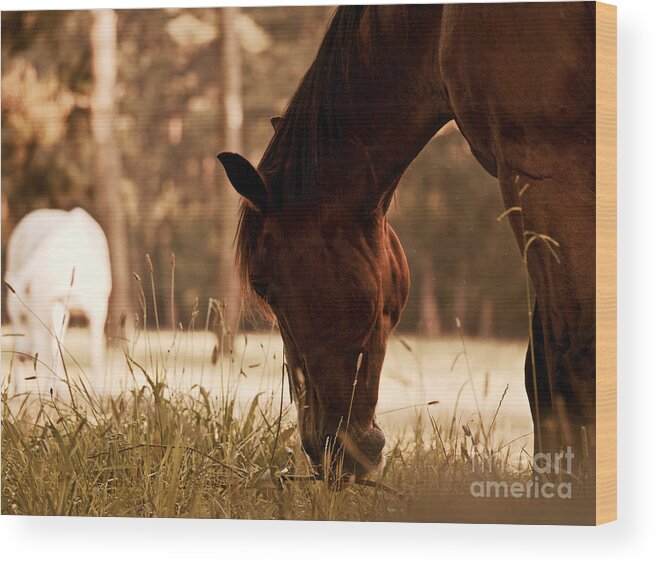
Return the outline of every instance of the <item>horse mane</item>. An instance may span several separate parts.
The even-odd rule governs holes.
[[[359,82],[373,80],[376,56],[377,12],[383,7],[369,6],[345,6],[337,9],[329,25],[314,61],[306,73],[285,111],[282,120],[265,151],[258,168],[265,181],[271,206],[278,209],[315,202],[322,198],[321,189],[317,180],[321,162],[336,157],[336,151],[356,119],[352,96],[355,69],[366,71],[357,73]],[[248,265],[250,258],[257,246],[261,231],[261,213],[242,200],[236,239],[236,262],[245,292],[250,291]],[[401,11],[400,23],[407,23],[406,7],[395,7]],[[367,16],[367,25],[360,25]]]
[[[313,63],[308,70],[287,107],[280,125],[264,153],[259,168],[270,190],[283,190],[284,194],[270,194],[274,200],[282,198],[289,204],[310,199],[315,196],[317,171],[321,156],[332,155],[335,145],[353,115],[349,79],[351,68],[359,62],[359,26],[366,7],[339,8],[332,19]]]

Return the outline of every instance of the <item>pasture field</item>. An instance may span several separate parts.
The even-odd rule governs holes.
[[[238,335],[231,350],[227,337],[195,330],[138,332],[119,347],[110,347],[105,375],[86,374],[86,330],[73,328],[67,338],[67,397],[54,399],[39,389],[43,371],[29,363],[20,365],[12,353],[10,328],[3,328],[2,445],[2,514],[277,519],[360,520],[413,520],[427,496],[464,497],[471,503],[470,484],[486,475],[511,480],[530,480],[531,422],[523,385],[524,344],[459,338],[432,339],[392,336],[381,380],[378,420],[387,437],[385,465],[366,484],[354,484],[338,491],[312,478],[295,430],[295,411],[282,370],[282,343],[276,332]]]

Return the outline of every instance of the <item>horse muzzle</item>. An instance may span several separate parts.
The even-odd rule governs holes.
[[[383,450],[385,443],[385,435],[375,422],[372,427],[365,431],[356,430],[349,433],[340,431],[322,435],[320,441],[303,438],[302,443],[303,449],[310,459],[316,473],[332,482],[348,483],[353,477],[364,477],[379,468],[383,460]]]

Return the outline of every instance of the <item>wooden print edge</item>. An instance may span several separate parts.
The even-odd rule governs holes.
[[[596,523],[600,524],[615,520],[617,516],[617,333],[616,327],[617,313],[616,300],[617,272],[616,219],[617,176],[617,60],[617,6],[596,2],[596,340]]]

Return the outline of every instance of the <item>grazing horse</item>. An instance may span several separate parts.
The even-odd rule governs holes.
[[[333,471],[339,458],[345,476],[364,475],[379,466],[385,439],[375,419],[380,374],[389,335],[401,316],[409,285],[409,272],[402,247],[385,216],[401,176],[429,140],[450,120],[455,120],[479,163],[499,181],[508,217],[537,295],[524,376],[534,424],[535,452],[555,453],[570,445],[579,464],[586,454],[594,464],[595,420],[595,8],[593,3],[506,4],[342,7],[336,11],[316,57],[281,119],[274,120],[275,132],[257,170],[239,154],[223,153],[218,156],[232,185],[243,197],[237,241],[238,264],[247,288],[259,296],[264,309],[277,321],[283,338],[303,447],[320,472]]]
[[[61,378],[62,362],[59,344],[63,343],[66,330],[71,313],[80,313],[88,319],[90,335],[90,357],[93,374],[97,376],[103,372],[105,348],[104,330],[111,287],[110,257],[106,237],[100,225],[83,209],[77,208],[70,211],[42,209],[30,213],[19,222],[9,240],[6,279],[10,290],[7,296],[7,310],[16,334],[14,348],[21,360],[32,364],[37,356],[36,369],[40,388],[58,395],[63,390]]]

